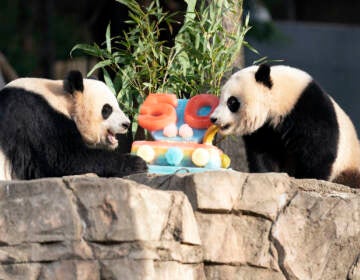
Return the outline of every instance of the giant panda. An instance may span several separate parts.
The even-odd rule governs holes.
[[[37,78],[20,78],[9,83],[0,92],[0,180],[31,179],[88,173],[95,173],[100,176],[109,177],[121,177],[132,173],[145,172],[147,168],[145,162],[139,157],[128,154],[119,154],[113,150],[118,146],[117,134],[126,133],[130,124],[129,120],[119,107],[116,98],[108,87],[101,81],[90,79],[84,79],[79,71],[70,71],[64,80],[53,80]]]
[[[299,69],[283,65],[271,66],[263,64],[245,68],[233,74],[221,89],[220,103],[210,117],[211,121],[219,127],[219,132],[225,135],[232,134],[243,135],[250,172],[286,172],[290,175],[297,178],[313,178],[327,180],[347,185],[353,187],[360,187],[360,148],[355,128],[350,119],[334,100],[317,84],[309,74]]]

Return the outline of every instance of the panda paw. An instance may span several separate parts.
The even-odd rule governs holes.
[[[148,169],[146,162],[140,157],[139,156],[131,155],[125,155],[123,159],[124,163],[123,176],[124,176],[137,173],[146,173]]]

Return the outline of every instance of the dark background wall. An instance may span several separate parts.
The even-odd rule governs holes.
[[[75,44],[82,43],[93,43],[102,44],[105,40],[105,30],[110,21],[113,35],[121,35],[126,26],[125,22],[128,18],[128,11],[125,6],[114,0],[80,0],[76,1],[66,0],[0,0],[0,53],[4,54],[19,76],[39,76],[52,78],[56,77],[55,68],[55,63],[60,60],[70,60],[70,51]],[[184,0],[159,0],[164,9],[170,12],[178,12],[179,21],[181,22],[181,13],[186,7]],[[141,5],[148,5],[152,0],[137,0]],[[179,24],[175,23],[174,30],[179,29]],[[163,39],[172,38],[168,36]]]
[[[246,49],[245,53],[245,64],[250,65],[262,56],[266,56],[270,60],[284,60],[280,63],[304,69],[311,74],[351,117],[360,136],[360,89],[359,85],[360,67],[360,0],[318,0],[314,1],[300,0],[265,0],[261,1],[247,0],[245,6],[250,9],[253,26],[247,37],[252,46],[259,51],[261,55],[256,55]]]
[[[277,29],[282,35],[282,39],[275,41],[265,41],[261,42],[250,38],[250,43],[263,55],[271,59],[279,59],[283,60],[280,64],[285,64],[301,68],[310,73],[350,116],[356,125],[358,132],[360,132],[360,46],[360,26],[333,24],[296,22],[280,22],[274,23]],[[247,50],[245,51],[245,61],[246,65],[251,65],[259,56]]]

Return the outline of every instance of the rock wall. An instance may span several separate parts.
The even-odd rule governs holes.
[[[296,180],[284,174],[251,174],[232,171],[220,171],[194,174],[163,176],[134,175],[124,179],[107,179],[89,175],[28,181],[0,182],[0,279],[186,279],[360,279],[360,197],[357,191],[338,185],[316,180]]]

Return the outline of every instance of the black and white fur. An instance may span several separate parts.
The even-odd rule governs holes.
[[[116,135],[127,131],[131,122],[120,109],[115,97],[107,86],[103,82],[89,79],[83,79],[81,73],[77,71],[70,71],[65,81],[33,78],[21,78],[10,83],[0,91],[0,179],[4,180],[21,179],[32,179],[44,177],[54,177],[86,173],[95,173],[101,176],[124,176],[132,173],[143,172],[147,169],[144,161],[137,156],[120,154],[113,150],[118,146]]]
[[[322,179],[337,182],[354,187],[360,187],[360,150],[356,131],[350,119],[334,100],[322,90],[309,74],[299,69],[280,65],[271,67],[263,63],[263,65],[244,68],[233,75],[223,86],[219,105],[211,116],[212,122],[219,126],[220,132],[225,135],[230,134],[243,135],[250,172],[285,172],[297,178],[311,178]]]

